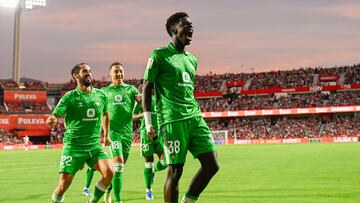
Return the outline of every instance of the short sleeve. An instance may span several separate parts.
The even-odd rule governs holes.
[[[65,94],[60,100],[59,102],[53,111],[53,114],[60,117],[61,116],[65,114],[67,109],[69,98],[68,94]]]
[[[146,80],[150,82],[155,83],[156,79],[157,79],[157,75],[159,71],[160,67],[160,63],[158,54],[156,50],[154,50],[151,54],[148,60],[146,68],[144,75],[144,80]]]

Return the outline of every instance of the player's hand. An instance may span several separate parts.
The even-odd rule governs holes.
[[[142,95],[140,93],[138,96],[137,94],[135,98],[138,103],[141,103],[142,99]]]
[[[52,115],[48,117],[46,121],[46,124],[50,126],[51,127],[53,127],[57,122],[57,118],[54,116]]]
[[[107,137],[104,137],[104,142],[105,146],[109,146],[111,144],[111,140],[110,140],[109,136],[105,136]]]
[[[147,132],[147,135],[150,140],[153,141],[157,139],[157,133],[153,127],[154,126],[150,126],[150,131]]]

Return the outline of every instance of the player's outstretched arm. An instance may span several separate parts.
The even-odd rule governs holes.
[[[46,124],[50,126],[51,127],[53,127],[57,122],[57,120],[56,115],[51,115],[47,118],[46,123]]]
[[[102,121],[102,126],[104,134],[104,142],[105,146],[109,146],[111,143],[111,141],[109,135],[110,119],[109,113],[107,112],[103,114]]]
[[[145,122],[145,125],[148,137],[151,139],[149,140],[154,140],[154,137],[155,139],[157,135],[155,130],[153,127],[152,123],[151,116],[152,92],[154,88],[154,84],[146,80],[144,80],[143,89],[142,102],[142,106],[144,111],[143,114]]]
[[[134,122],[135,121],[136,121],[142,118],[143,118],[143,113],[138,113],[140,114],[133,114],[132,118]]]

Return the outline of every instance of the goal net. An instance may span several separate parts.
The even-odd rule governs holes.
[[[216,131],[211,131],[212,136],[214,140],[215,144],[228,144],[228,130],[214,130]]]

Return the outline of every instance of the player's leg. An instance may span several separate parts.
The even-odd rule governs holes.
[[[87,163],[90,167],[94,169],[99,171],[101,173],[102,177],[96,184],[95,186],[94,195],[90,202],[95,203],[99,201],[111,183],[114,173],[114,171],[112,163],[108,156],[105,152],[101,146],[98,147],[90,151],[92,157]]]
[[[219,169],[216,153],[216,148],[212,138],[211,133],[206,123],[200,116],[199,118],[190,119],[192,120],[191,130],[192,129],[190,142],[189,145],[189,151],[200,161],[201,167],[193,178],[189,188],[182,199],[181,203],[194,202],[196,201],[201,193],[206,187],[210,181],[212,177],[216,174]]]
[[[144,157],[145,161],[144,173],[144,177],[146,189],[146,194],[145,196],[147,200],[152,200],[154,199],[152,191],[152,185],[154,173],[153,172],[153,165],[154,157],[151,155],[152,156],[148,156]]]
[[[167,164],[166,166],[164,159],[164,154],[163,145],[159,142],[155,142],[154,145],[155,150],[159,160],[158,161],[154,166],[154,171],[155,173],[159,171],[161,171],[167,168]]]
[[[60,173],[60,176],[59,181],[57,186],[53,192],[52,197],[52,203],[62,203],[64,200],[64,194],[70,185],[73,179],[74,175],[75,174],[64,173]]]
[[[144,177],[146,189],[146,193],[145,196],[146,200],[153,200],[154,198],[152,191],[153,178],[154,178],[153,166],[154,156],[153,158],[154,151],[154,147],[153,143],[148,137],[145,130],[144,131],[140,131],[141,137],[141,154],[144,158],[145,160],[144,173]]]
[[[89,189],[90,186],[95,172],[96,171],[90,168],[88,168],[86,172],[86,177],[85,188],[84,186],[83,191],[82,193],[86,196],[90,196],[91,194],[91,193]]]
[[[53,192],[52,197],[52,202],[55,203],[59,203],[63,202],[64,198],[64,194],[70,185],[73,179],[75,173],[82,167],[89,156],[87,152],[86,151],[78,150],[73,149],[69,147],[65,147],[63,150],[60,160],[60,164],[59,171],[60,175],[59,182],[56,188]]]
[[[181,203],[194,202],[197,200],[201,193],[206,187],[212,178],[216,173],[219,169],[215,152],[209,152],[207,153],[201,154],[197,157],[201,164],[201,167],[193,178],[189,188],[188,190],[185,194],[181,202]]]
[[[121,197],[122,183],[124,167],[125,160],[123,154],[123,146],[122,139],[119,139],[115,140],[115,138],[110,146],[110,149],[112,157],[112,161],[114,166],[114,176],[112,182],[112,191],[113,189],[115,203],[121,202]],[[107,196],[111,195],[110,194],[110,191],[109,190]]]
[[[179,192],[179,186],[178,188],[179,181],[182,175],[183,169],[184,164],[170,164],[169,166],[168,164],[168,169],[167,176],[165,181],[164,190],[164,201],[167,203],[176,203],[178,202]]]
[[[164,202],[178,202],[179,192],[179,188],[178,184],[182,174],[184,164],[186,159],[187,149],[189,141],[187,136],[189,128],[188,127],[189,124],[188,121],[178,121],[170,123],[164,125],[161,130],[162,132],[163,142],[165,158],[165,162],[168,166],[168,170],[167,175],[165,182],[164,189]]]

